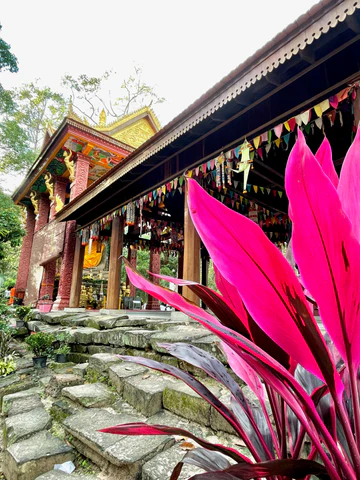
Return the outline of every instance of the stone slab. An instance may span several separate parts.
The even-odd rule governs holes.
[[[72,316],[72,314],[65,312],[52,312],[45,314],[41,314],[41,320],[49,324],[60,324],[60,320],[68,317]]]
[[[135,364],[128,362],[124,362],[110,366],[108,371],[109,379],[110,384],[114,386],[116,390],[119,394],[122,394],[124,389],[124,379],[133,376],[141,374],[145,374],[148,370],[148,369],[140,365]]]
[[[141,466],[158,453],[172,446],[175,441],[169,436],[153,436],[137,437],[107,434],[99,432],[100,429],[120,424],[131,423],[139,421],[139,416],[123,414],[116,414],[103,409],[86,410],[66,419],[64,423],[64,428],[72,437],[72,442],[78,451],[89,458],[101,468],[108,476],[113,475],[118,480],[127,480],[141,478]]]
[[[122,360],[117,356],[112,354],[104,353],[99,353],[91,356],[89,360],[89,368],[94,370],[101,374],[107,374],[109,367],[115,364],[122,362]]]
[[[5,447],[9,446],[18,441],[27,438],[40,431],[50,428],[51,424],[51,420],[50,416],[42,406],[33,409],[29,412],[23,413],[9,417],[5,420],[4,435],[4,441]]]
[[[98,476],[78,475],[73,473],[70,475],[62,471],[58,470],[53,470],[51,471],[46,473],[36,478],[36,480],[98,480],[99,478]]]
[[[123,399],[146,416],[149,416],[153,415],[162,409],[163,405],[163,392],[165,388],[171,384],[173,379],[166,377],[150,373],[146,373],[140,375],[127,377],[124,380]]]
[[[70,342],[68,343],[78,343],[87,345],[88,344],[92,344],[93,342],[93,334],[98,331],[97,330],[93,328],[85,327],[81,328],[77,328],[72,334],[72,338]]]
[[[61,464],[65,462],[74,460],[73,449],[63,441],[47,432],[41,432],[26,440],[21,441],[12,445],[6,449],[4,456],[3,471],[6,479],[11,480],[34,480],[40,475],[47,472],[53,468],[55,464]]]
[[[78,364],[73,367],[73,374],[77,376],[82,378],[85,376],[87,369],[89,365],[88,363],[80,363],[82,364]]]
[[[52,377],[46,389],[46,394],[54,398],[59,397],[63,388],[82,384],[84,379],[80,376],[73,374],[56,374],[52,376]]]
[[[36,386],[34,379],[30,375],[25,378],[16,373],[0,378],[0,403],[2,402],[2,398],[6,395],[14,393],[32,388]]]
[[[143,349],[147,349],[151,347],[150,338],[155,334],[160,332],[156,330],[136,329],[138,330],[128,330],[123,333],[122,340],[124,345],[136,348]]]
[[[203,328],[192,326],[177,326],[156,334],[151,337],[151,345],[154,350],[163,353],[167,353],[166,350],[158,346],[158,343],[177,343],[175,342],[191,343],[195,340],[208,336],[208,332]]]
[[[80,307],[78,308],[64,308],[64,312],[75,313],[85,313],[86,311],[85,307]]]
[[[39,394],[41,390],[38,388],[33,388],[31,389],[4,396],[2,406],[2,414],[9,417],[18,414],[27,412],[35,408],[43,406],[42,405],[41,399]]]
[[[211,428],[215,431],[222,431],[233,435],[237,435],[237,434],[233,427],[226,420],[215,408],[211,406],[210,420],[210,424]],[[230,395],[228,392],[227,394],[221,395],[218,399],[232,412]]]
[[[123,346],[123,339],[122,341],[123,333],[128,329],[123,327],[117,327],[117,328],[106,330],[96,330],[92,337],[93,343],[97,344],[110,345]]]
[[[163,402],[164,408],[191,421],[193,421],[206,426],[210,426],[210,417],[211,405],[203,399],[193,390],[184,383],[177,380],[176,382],[166,388],[163,395]],[[220,396],[221,392],[220,388],[216,387],[210,387],[213,393],[218,397]]]
[[[92,384],[87,384],[70,387],[65,387],[62,391],[62,395],[79,404],[85,407],[90,408],[98,408],[110,406],[116,400],[115,394],[110,391],[106,386],[100,383],[96,383]]]
[[[88,352],[91,356],[92,355],[100,353],[105,353],[114,355],[119,354],[117,355],[122,355],[126,354],[126,351],[124,347],[104,345],[98,344],[96,345],[89,345],[88,348]]]
[[[219,347],[219,338],[215,335],[211,335],[211,334],[206,336],[199,339],[195,339],[191,344],[213,355],[214,356],[224,364],[227,363],[224,356]]]
[[[164,452],[162,452],[143,465],[142,472],[142,480],[166,480],[170,479],[173,470],[177,463],[181,461],[186,452],[177,444]],[[186,480],[196,474],[205,473],[203,470],[192,465],[184,464],[180,475],[177,479],[182,480]]]
[[[38,332],[46,330],[48,326],[43,322],[37,320],[27,321],[27,327],[29,331],[34,332]]]
[[[72,352],[68,354],[68,360],[74,363],[85,363],[89,361],[90,355],[91,354],[83,353]]]

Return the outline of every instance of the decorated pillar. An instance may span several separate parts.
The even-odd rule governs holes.
[[[78,151],[77,156],[75,164],[75,177],[71,184],[70,200],[73,200],[79,195],[87,188],[90,163],[90,157]]]
[[[122,217],[116,216],[112,222],[112,229],[110,241],[110,247],[109,270],[108,278],[107,299],[107,309],[118,309],[119,307],[120,287],[121,261],[120,257],[122,253],[123,245],[123,240],[124,226]]]
[[[179,279],[183,279],[183,270],[184,260],[184,256],[182,251],[179,251],[178,254],[178,272],[177,276]],[[182,286],[178,286],[178,293],[181,294],[182,294]]]
[[[64,246],[60,271],[60,275],[58,293],[56,300],[53,306],[53,310],[62,310],[69,306],[71,290],[72,279],[75,249],[75,240],[76,220],[71,220],[66,223],[65,237],[64,240]]]
[[[200,238],[196,230],[191,218],[188,206],[187,189],[185,194],[184,225],[184,260],[183,275],[184,279],[194,281],[200,283]],[[183,296],[198,305],[200,305],[200,301],[196,294],[192,292],[189,288],[183,286]]]
[[[74,263],[72,277],[71,292],[70,297],[69,308],[77,308],[79,307],[81,291],[82,279],[83,268],[85,251],[85,246],[82,245],[82,241],[80,237],[76,237],[74,259]]]
[[[43,194],[43,192],[40,196],[38,203],[38,212],[39,212],[37,216],[35,228],[35,232],[39,231],[39,230],[47,224],[49,220],[50,202],[50,200],[48,194]]]
[[[68,179],[66,178],[60,177],[56,177],[54,180],[54,189],[53,200],[51,204],[50,215],[50,221],[54,219],[57,212],[56,211],[56,207],[62,204],[63,205],[65,204],[67,184],[68,184]]]
[[[55,259],[44,265],[44,270],[40,290],[39,299],[39,303],[42,304],[42,297],[49,295],[49,299],[45,301],[47,303],[52,302],[56,269],[56,259]]]
[[[149,270],[151,273],[160,274],[161,259],[160,252],[156,249],[152,249],[154,250],[150,250],[150,257]],[[146,309],[149,310],[160,310],[160,304],[158,299],[148,294],[148,299]],[[156,278],[157,277],[150,276],[150,280],[156,285],[160,285],[160,279]]]
[[[15,288],[15,297],[23,299],[24,297],[28,279],[30,262],[31,253],[33,240],[33,236],[35,227],[35,215],[34,210],[32,206],[27,206],[26,212],[26,233],[23,239],[18,271],[16,283]]]
[[[137,265],[137,250],[134,248],[129,247],[128,254],[128,260],[131,265],[132,268],[136,269]],[[133,285],[131,283],[128,277],[127,278],[127,286],[130,286],[130,297],[135,297],[136,293],[136,287]]]

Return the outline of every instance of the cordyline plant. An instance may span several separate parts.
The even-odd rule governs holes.
[[[248,458],[233,448],[211,444],[177,428],[139,423],[115,426],[101,431],[124,435],[185,435],[195,440],[200,447],[188,452],[174,470],[171,479],[178,479],[183,463],[190,463],[205,469],[206,473],[193,476],[196,480],[271,478],[275,479],[308,478],[312,475],[322,479],[345,480],[360,479],[360,419],[359,396],[360,331],[360,184],[360,129],[345,159],[339,179],[334,168],[329,142],[325,139],[315,156],[310,151],[301,132],[288,160],[285,183],[293,225],[292,246],[295,259],[301,274],[301,285],[289,263],[255,223],[231,210],[210,196],[193,180],[188,180],[188,203],[193,222],[214,263],[219,294],[199,284],[171,279],[175,283],[187,286],[202,299],[213,313],[208,313],[175,292],[154,284],[141,276],[127,264],[127,272],[131,282],[136,286],[195,319],[218,337],[233,372],[246,383],[258,398],[260,407],[255,409],[219,360],[190,344],[161,344],[174,356],[200,368],[227,388],[231,394],[231,409],[225,406],[198,379],[174,367],[138,357],[120,357],[127,361],[138,363],[181,379],[214,407],[231,425],[244,442],[251,454]],[[322,335],[304,292],[305,287],[316,301],[327,336]],[[272,422],[265,406],[266,397],[271,405]]]

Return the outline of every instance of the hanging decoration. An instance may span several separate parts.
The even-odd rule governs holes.
[[[130,202],[127,204],[126,211],[126,218],[125,225],[129,226],[133,226],[135,223],[135,204],[134,202]]]

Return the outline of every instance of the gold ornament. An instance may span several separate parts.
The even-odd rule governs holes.
[[[61,199],[59,195],[57,193],[56,197],[55,202],[56,200],[55,210],[57,214],[62,208],[63,208],[64,204]]]
[[[34,211],[35,215],[38,215],[39,211],[38,207],[38,203],[39,201],[36,196],[36,192],[35,191],[31,191],[30,194],[30,199],[33,206],[34,207]]]
[[[70,160],[73,152],[70,149],[70,152],[66,154],[65,152],[64,157],[64,162],[69,172],[69,179],[72,183],[75,178],[75,168],[74,161]]]
[[[54,200],[54,185],[55,184],[51,183],[52,178],[50,173],[45,173],[44,178],[46,187],[49,194],[49,198],[51,202]]]

